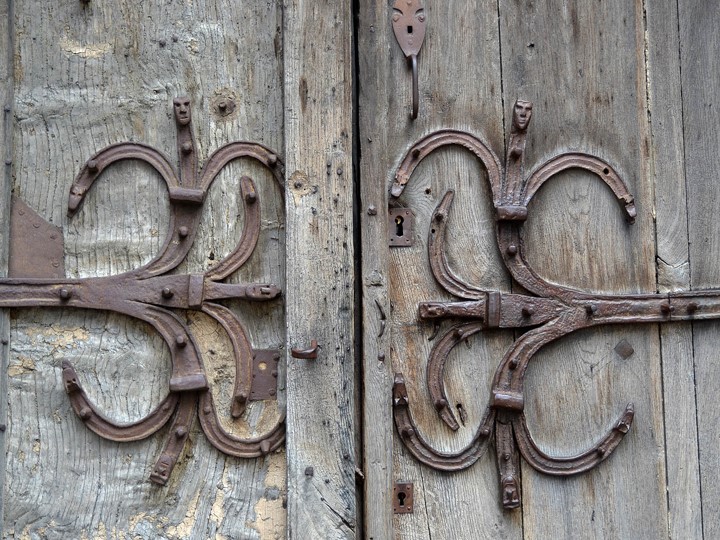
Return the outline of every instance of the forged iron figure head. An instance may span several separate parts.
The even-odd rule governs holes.
[[[517,99],[513,109],[513,120],[512,122],[513,130],[518,131],[525,131],[527,128],[531,119],[533,106],[532,102]]]
[[[175,118],[178,125],[181,126],[186,126],[190,123],[191,119],[190,98],[185,96],[174,98],[173,102]]]

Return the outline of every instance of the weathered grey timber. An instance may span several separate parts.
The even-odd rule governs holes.
[[[533,134],[528,136],[525,164],[539,163],[547,156],[567,150],[584,150],[609,161],[627,182],[637,204],[636,224],[628,226],[607,188],[590,175],[572,171],[553,180],[539,193],[524,231],[528,260],[545,279],[599,292],[653,292],[656,288],[652,184],[647,182],[649,134],[646,97],[643,4],[612,0],[608,2],[519,4],[511,1],[500,1],[504,93],[507,101],[520,96],[535,102]],[[540,352],[531,364],[526,377],[529,426],[542,449],[552,455],[573,455],[592,444],[615,420],[629,400],[635,403],[636,417],[630,432],[607,462],[587,473],[571,478],[549,478],[523,465],[523,487],[527,502],[522,509],[526,538],[576,534],[582,537],[656,538],[667,534],[667,519],[663,447],[662,394],[658,330],[653,327],[602,327],[563,338]],[[612,349],[625,339],[635,352],[624,360]]]
[[[0,149],[3,169],[0,173],[0,276],[7,276],[9,225],[10,193],[11,188],[12,132],[13,63],[12,44],[12,2],[0,3],[0,82],[0,107],[2,107],[2,116],[0,122]],[[5,437],[7,421],[7,378],[9,331],[9,314],[3,310],[0,314],[0,450],[5,456]],[[0,500],[0,531],[2,528],[4,509],[4,495]],[[0,489],[4,494],[5,478],[5,467],[0,472]]]
[[[427,32],[418,63],[420,96],[418,119],[410,120],[411,88],[409,68],[391,28],[391,2],[362,2],[358,19],[360,125],[363,311],[365,394],[364,428],[366,537],[377,540],[396,537],[407,538],[459,539],[477,535],[489,538],[521,538],[521,514],[504,513],[498,504],[495,463],[488,455],[472,468],[451,476],[420,465],[402,448],[393,425],[390,398],[394,371],[406,373],[413,415],[423,434],[440,450],[459,449],[475,432],[485,407],[494,368],[513,338],[510,332],[482,333],[452,355],[445,378],[454,409],[459,405],[466,413],[465,425],[456,434],[440,423],[425,390],[425,361],[434,343],[427,340],[434,332],[432,323],[417,323],[417,302],[450,299],[434,282],[427,263],[427,240],[431,214],[447,189],[456,189],[449,243],[450,266],[466,279],[487,288],[509,291],[510,283],[495,245],[494,218],[484,170],[469,152],[455,148],[433,154],[421,164],[398,202],[387,195],[399,162],[413,142],[429,132],[446,126],[481,135],[499,156],[504,154],[503,114],[497,10],[463,1],[425,2]],[[387,204],[411,207],[415,216],[414,247],[387,249]],[[396,481],[414,482],[415,502],[414,513],[392,516],[392,484]],[[379,303],[387,320],[383,323]]]
[[[678,3],[679,16],[683,124],[685,145],[684,159],[687,195],[690,265],[690,282],[693,289],[720,284],[720,267],[718,255],[720,251],[720,222],[717,211],[720,194],[718,175],[720,168],[720,134],[717,129],[720,113],[717,109],[720,38],[715,29],[720,22],[720,8],[717,4],[683,0]],[[719,323],[696,324],[692,328],[692,337],[698,430],[699,464],[704,538],[708,539],[720,536],[720,482],[717,471],[720,454],[720,408],[717,397],[720,378],[720,367],[717,356]],[[690,453],[694,447],[688,446]]]
[[[657,261],[657,280],[659,292],[690,289],[688,214],[684,160],[685,144],[683,130],[683,118],[678,3],[674,1],[647,2],[646,9],[647,31],[648,92],[651,123],[651,175],[655,189]],[[661,325],[660,331],[663,379],[663,389],[668,510],[668,537],[673,538],[702,538],[702,512],[699,470],[695,375],[691,323],[677,323],[669,325]],[[698,142],[688,142],[692,147]]]
[[[353,197],[352,50],[352,13],[350,1],[325,0],[309,2],[286,0],[284,18],[285,84],[285,135],[288,280],[286,298],[288,348],[307,349],[314,338],[321,346],[316,360],[288,358],[288,423],[287,444],[288,466],[288,538],[300,540],[311,538],[354,538],[356,529],[354,391],[354,288]]]
[[[165,2],[58,2],[14,1],[15,16],[9,21],[17,37],[12,53],[15,66],[13,189],[37,211],[65,231],[68,276],[111,275],[139,266],[157,252],[166,229],[168,210],[166,190],[148,168],[132,162],[106,171],[72,221],[65,217],[68,188],[84,160],[109,143],[132,140],[154,146],[176,161],[172,98],[186,93],[194,100],[193,121],[201,163],[217,147],[234,140],[254,140],[281,151],[283,142],[281,6],[262,1]],[[231,538],[273,539],[285,536],[285,457],[282,451],[258,460],[240,460],[222,455],[208,444],[196,424],[191,430],[189,444],[166,487],[157,487],[147,481],[166,434],[135,443],[119,444],[102,440],[85,428],[71,410],[62,385],[60,362],[72,360],[91,398],[112,418],[125,422],[144,415],[162,399],[167,391],[169,356],[160,338],[144,325],[119,316],[69,310],[36,310],[13,311],[9,378],[4,535],[10,538],[36,537]],[[284,194],[269,174],[242,161],[228,166],[208,197],[195,246],[181,272],[200,272],[235,246],[243,221],[237,182],[243,173],[255,178],[262,206],[262,232],[255,254],[233,280],[267,280],[284,286]],[[253,404],[245,418],[233,423],[228,413],[233,374],[228,341],[218,340],[218,328],[203,315],[192,313],[187,318],[199,340],[211,384],[226,429],[239,433],[262,431],[284,405],[283,401]],[[283,306],[280,302],[265,306],[229,305],[241,313],[253,347],[278,348],[285,344]],[[228,116],[219,115],[216,105],[220,95],[236,99],[237,108]]]

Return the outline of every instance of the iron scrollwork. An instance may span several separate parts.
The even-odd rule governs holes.
[[[179,97],[173,103],[177,135],[177,148],[180,166],[177,171],[162,153],[147,145],[127,142],[111,145],[101,150],[86,162],[70,187],[68,213],[71,218],[78,210],[88,192],[108,167],[122,160],[139,160],[149,165],[161,176],[167,186],[170,203],[169,231],[157,256],[142,267],[117,275],[76,279],[16,276],[0,280],[0,308],[69,307],[114,311],[149,323],[162,337],[171,352],[172,370],[167,397],[144,418],[129,424],[119,424],[103,415],[87,396],[71,363],[65,360],[62,365],[62,378],[73,409],[86,427],[105,439],[116,441],[135,441],[151,436],[170,421],[171,427],[166,444],[150,476],[153,482],[165,485],[182,451],[197,410],[201,428],[213,446],[225,454],[243,458],[262,457],[281,446],[285,436],[284,415],[261,437],[243,438],[227,432],[220,423],[203,365],[199,346],[186,323],[175,314],[175,310],[198,310],[215,320],[229,337],[235,362],[235,381],[230,413],[234,419],[243,415],[251,395],[253,350],[242,323],[232,311],[218,302],[225,299],[240,299],[251,302],[265,302],[279,297],[282,290],[272,283],[225,284],[224,279],[244,265],[254,251],[260,234],[261,220],[259,197],[254,180],[246,176],[239,179],[244,214],[244,228],[239,242],[230,253],[203,274],[171,274],[187,256],[196,235],[206,194],[222,169],[234,159],[250,159],[270,170],[282,193],[284,178],[283,165],[275,152],[257,143],[232,142],[215,151],[199,170],[193,131],[190,98]],[[23,230],[12,230],[13,240],[22,243]],[[23,260],[17,260],[10,267],[23,268]]]
[[[420,320],[453,320],[453,325],[435,341],[427,362],[428,392],[440,419],[454,431],[460,427],[448,402],[443,379],[445,364],[451,350],[461,342],[487,328],[529,328],[506,352],[494,375],[489,403],[474,437],[466,447],[456,452],[441,452],[432,447],[419,432],[413,420],[404,375],[396,372],[393,390],[394,419],[401,440],[409,452],[422,463],[441,471],[458,471],[471,466],[482,456],[494,438],[502,501],[505,509],[517,508],[521,503],[519,464],[520,456],[535,469],[548,475],[569,476],[589,470],[608,458],[631,427],[634,416],[634,406],[630,402],[609,431],[590,449],[572,457],[553,457],[542,451],[532,438],[525,416],[524,379],[529,362],[542,347],[577,330],[609,324],[644,323],[714,319],[720,317],[720,289],[663,294],[594,294],[547,282],[531,267],[525,257],[522,230],[528,215],[528,205],[542,185],[559,173],[572,169],[585,170],[600,178],[614,194],[628,222],[634,223],[637,208],[626,184],[610,164],[595,156],[579,152],[559,154],[545,162],[526,177],[523,172],[523,158],[527,128],[532,115],[532,103],[518,100],[514,106],[512,126],[504,169],[498,158],[482,140],[467,133],[448,129],[431,133],[413,145],[402,160],[390,190],[392,197],[400,196],[418,164],[435,150],[452,145],[464,147],[478,158],[487,172],[496,214],[496,238],[504,264],[514,280],[531,294],[517,294],[484,290],[464,281],[449,267],[445,251],[447,226],[454,195],[452,190],[446,192],[432,215],[428,243],[428,256],[433,276],[443,289],[460,300],[452,302],[423,302],[417,307]]]

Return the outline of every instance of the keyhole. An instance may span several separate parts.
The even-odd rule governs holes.
[[[409,26],[407,26],[407,33],[409,34],[413,34],[413,26],[411,25]]]
[[[401,491],[401,492],[398,493],[399,506],[401,507],[405,507],[405,505],[406,493],[405,493]]]
[[[396,237],[400,237],[404,236],[404,232],[403,227],[404,218],[402,216],[398,216],[395,218],[396,230]]]

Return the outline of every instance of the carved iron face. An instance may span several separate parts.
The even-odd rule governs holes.
[[[423,43],[425,35],[425,12],[419,0],[396,0],[393,9],[392,23],[395,35],[406,57],[413,55],[417,55]]]
[[[518,130],[525,131],[531,119],[533,106],[531,102],[521,100],[517,100],[515,103],[513,113],[513,126]]]
[[[186,97],[178,97],[173,100],[175,117],[177,122],[179,126],[184,126],[189,124],[191,119],[190,98]]]

